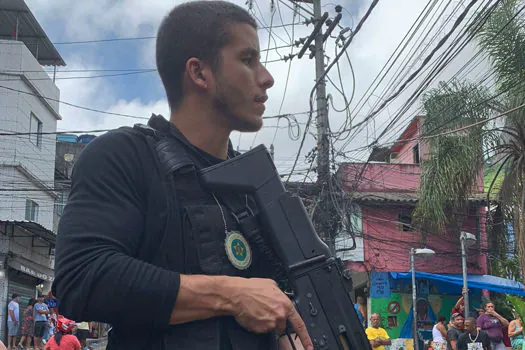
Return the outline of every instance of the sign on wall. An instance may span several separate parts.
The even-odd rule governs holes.
[[[388,272],[375,272],[371,274],[371,286],[370,297],[375,298],[389,298],[391,294],[390,287],[390,283],[389,276]]]

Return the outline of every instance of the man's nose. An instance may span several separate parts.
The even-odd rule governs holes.
[[[264,89],[270,89],[274,84],[274,79],[270,72],[265,68],[267,67],[262,66],[262,68],[260,76],[260,86]]]

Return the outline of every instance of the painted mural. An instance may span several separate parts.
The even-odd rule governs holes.
[[[412,338],[412,321],[413,317],[412,306],[412,302],[411,283],[406,281],[401,282],[390,280],[391,290],[389,297],[381,298],[371,298],[371,313],[378,313],[382,315],[382,326],[388,333],[391,339],[400,338]],[[430,339],[432,328],[440,314],[448,318],[459,297],[459,292],[455,292],[456,286],[451,287],[433,283],[426,280],[417,280],[417,306],[418,334],[420,338]],[[479,306],[479,297],[472,296],[471,301],[472,308]]]

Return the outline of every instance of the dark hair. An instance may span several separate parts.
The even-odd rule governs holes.
[[[458,317],[460,317],[464,318],[462,314],[458,313],[455,313],[451,315],[451,320],[454,321],[456,321],[454,320]]]
[[[438,323],[440,322],[444,322],[446,321],[446,317],[443,315],[439,315],[438,319]]]
[[[34,306],[34,305],[36,302],[34,298],[30,298],[28,302],[28,307],[29,305]]]
[[[167,97],[170,107],[176,107],[183,98],[183,77],[188,59],[195,57],[209,63],[215,69],[221,64],[219,50],[226,45],[230,39],[227,26],[238,23],[245,23],[257,28],[254,18],[242,7],[226,1],[193,1],[176,6],[163,20],[158,30],[156,44],[156,62],[158,71],[166,91]]]
[[[12,299],[14,299],[18,297],[19,295],[17,293],[13,293],[12,295]]]
[[[54,336],[55,341],[57,345],[60,345],[61,340],[62,336],[66,333],[64,333],[61,331],[57,331]]]
[[[477,321],[476,318],[469,316],[470,317],[466,317],[465,320],[466,321],[470,321],[474,323],[475,325]]]
[[[493,304],[494,306],[494,303],[492,301],[489,300],[485,301],[482,305],[482,309],[485,310],[487,305],[489,304]]]

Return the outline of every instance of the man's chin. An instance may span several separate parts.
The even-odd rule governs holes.
[[[237,131],[242,132],[256,132],[260,130],[262,128],[263,124],[263,120],[261,116],[256,116],[258,117],[248,119],[246,120],[242,120],[237,127]]]

